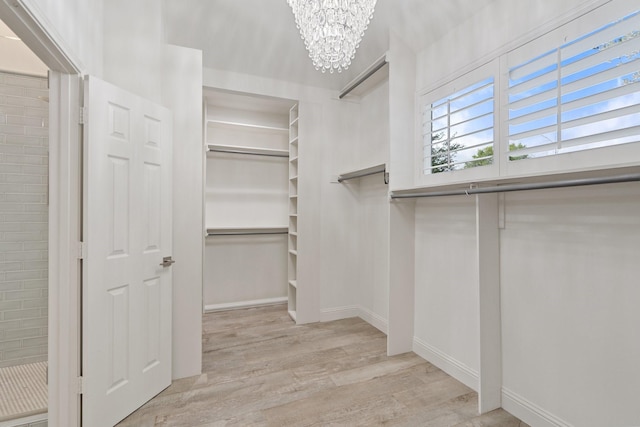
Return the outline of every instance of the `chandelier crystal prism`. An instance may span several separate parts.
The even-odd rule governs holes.
[[[294,13],[295,21],[310,57],[316,69],[324,72],[341,72],[349,67],[366,29],[373,15],[377,0],[286,0]]]

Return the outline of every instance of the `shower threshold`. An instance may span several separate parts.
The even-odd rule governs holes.
[[[5,421],[29,417],[37,418],[36,415],[42,414],[45,419],[48,408],[47,375],[47,362],[32,363],[2,368],[0,368],[0,393],[3,397],[0,401],[0,425],[6,425]]]

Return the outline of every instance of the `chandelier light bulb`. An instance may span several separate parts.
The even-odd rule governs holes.
[[[341,72],[349,67],[366,29],[372,17],[377,0],[286,0],[294,13],[295,21],[310,57],[316,69],[324,72]]]

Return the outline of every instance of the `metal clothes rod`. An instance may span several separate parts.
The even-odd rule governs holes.
[[[627,174],[623,175],[609,177],[589,178],[525,184],[510,184],[499,186],[471,188],[467,189],[439,191],[416,193],[397,193],[391,192],[390,197],[394,199],[419,198],[448,196],[482,194],[532,190],[571,187],[594,185],[617,183],[640,181],[640,174]]]
[[[269,235],[288,234],[288,227],[267,227],[263,228],[248,228],[244,229],[240,228],[210,228],[206,230],[207,236],[229,236],[252,235]]]
[[[354,81],[347,86],[342,91],[339,95],[339,99],[341,99],[347,95],[379,70],[387,64],[386,55],[379,59],[366,70]]]
[[[207,233],[207,236],[234,236],[255,235],[275,235],[288,234],[288,232],[215,232],[211,233]]]

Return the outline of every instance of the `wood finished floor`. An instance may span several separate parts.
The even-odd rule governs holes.
[[[176,426],[194,427],[209,426],[386,426],[527,427],[527,425],[501,409],[481,416],[477,412],[477,394],[439,369],[412,353],[391,357],[386,357],[386,336],[365,322],[358,318],[300,326],[295,326],[288,316],[284,305],[208,314],[204,316],[203,333],[203,375],[176,381],[168,388],[120,423],[119,427]]]

